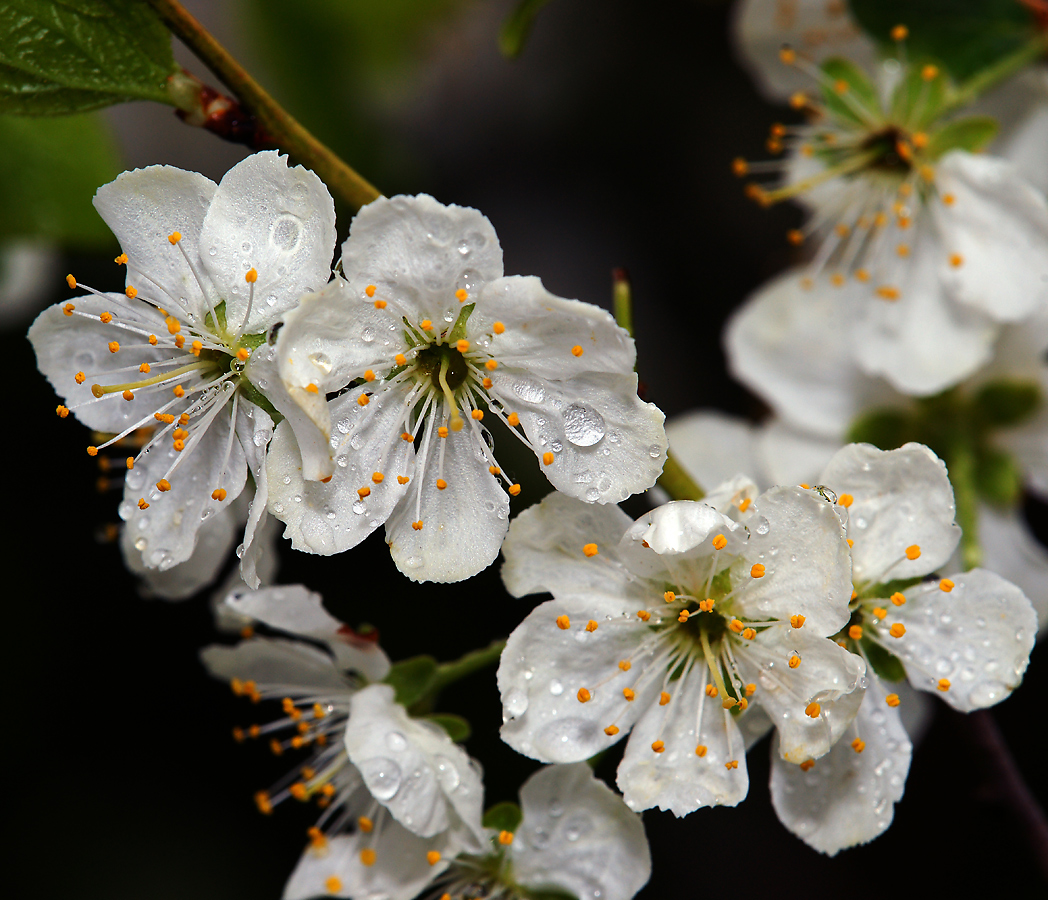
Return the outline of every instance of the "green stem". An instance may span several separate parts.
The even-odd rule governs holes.
[[[671,453],[667,450],[667,456],[663,471],[656,481],[674,500],[702,500],[706,495],[703,489],[685,470]]]
[[[632,337],[634,336],[632,313],[631,285],[625,269],[618,268],[613,271],[613,307],[615,322]]]
[[[947,463],[950,479],[953,485],[956,505],[956,521],[962,530],[961,545],[962,562],[966,571],[981,565],[982,560],[982,552],[979,540],[978,527],[978,499],[974,481],[975,469],[974,456],[968,447],[955,444],[947,455]]]
[[[1048,52],[1048,32],[1037,36],[1010,55],[1003,58],[980,72],[959,87],[939,114],[942,115],[968,105],[988,90],[1016,73]]]
[[[195,53],[208,67],[240,100],[277,144],[299,162],[312,169],[325,183],[332,192],[356,210],[381,196],[379,191],[316,138],[279,105],[202,25],[176,0],[148,0],[173,33]]]
[[[497,663],[506,644],[505,639],[496,639],[485,648],[468,652],[457,660],[440,664],[427,690],[427,698],[434,698],[446,687],[477,671]]]

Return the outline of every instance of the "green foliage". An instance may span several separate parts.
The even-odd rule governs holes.
[[[847,435],[848,442],[868,443],[885,450],[896,448],[913,439],[915,430],[911,416],[904,411],[893,409],[877,409],[860,417],[852,423]]]
[[[821,67],[830,82],[823,85],[822,92],[824,102],[833,116],[859,123],[863,123],[880,110],[880,103],[874,86],[865,73],[850,60],[834,57],[823,62]],[[848,91],[843,95],[834,88],[839,82],[847,85]],[[869,113],[864,115],[857,111],[856,106]]]
[[[522,820],[522,810],[517,804],[508,801],[494,805],[484,813],[482,824],[486,828],[502,831],[515,832],[519,827]]]
[[[906,75],[895,89],[891,103],[892,117],[897,122],[906,124],[911,130],[922,130],[939,117],[948,96],[949,79],[943,72],[928,80],[924,76],[924,65],[914,64],[911,58],[911,65],[906,71]]]
[[[6,0],[0,4],[0,112],[27,115],[57,115],[93,109],[133,99],[167,102],[166,78],[176,70],[167,29],[144,0]]]
[[[394,687],[396,701],[406,707],[410,706],[424,696],[433,682],[438,664],[432,656],[421,655],[394,663],[383,682]]]
[[[999,129],[996,119],[984,116],[976,116],[957,120],[949,123],[945,127],[931,135],[927,149],[930,157],[937,158],[952,150],[959,149],[974,153],[984,149],[996,136]]]
[[[539,11],[547,4],[550,0],[519,0],[518,4],[504,22],[500,30],[498,41],[501,52],[508,58],[516,58],[523,50]]]
[[[464,717],[452,714],[441,713],[428,715],[426,719],[442,727],[453,741],[460,743],[465,741],[471,736],[471,725]]]
[[[1036,20],[1032,10],[1016,0],[849,0],[850,11],[862,28],[888,49],[895,49],[890,37],[891,28],[900,24],[906,25],[910,31],[905,45],[911,58],[929,56],[940,61],[956,79],[963,80],[972,77],[1018,49],[1036,35]]]
[[[906,673],[902,662],[887,650],[865,636],[860,642],[867,659],[877,675],[884,680],[894,683],[906,680]]]
[[[974,485],[980,497],[991,504],[1008,507],[1018,503],[1021,498],[1024,480],[1022,470],[1009,453],[991,448],[986,448],[977,456],[974,472]]]
[[[103,122],[95,115],[77,115],[50,119],[0,116],[0,207],[5,212],[0,219],[0,237],[41,236],[72,248],[85,249],[115,246],[114,238],[90,202],[98,186],[114,179],[121,169],[116,148]]]
[[[998,427],[1012,427],[1018,425],[1032,417],[1040,408],[1044,399],[1038,385],[1034,382],[1011,379],[1000,379],[984,384],[975,395],[974,406],[980,416],[989,424]]]

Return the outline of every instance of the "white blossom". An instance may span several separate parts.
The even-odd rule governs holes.
[[[705,805],[734,805],[746,795],[745,741],[776,725],[783,757],[798,764],[824,755],[850,723],[863,696],[863,661],[827,638],[847,622],[850,588],[847,544],[830,504],[820,495],[797,488],[776,488],[754,499],[752,486],[742,483],[722,493],[732,501],[732,517],[705,503],[683,501],[666,504],[633,523],[616,507],[589,507],[557,493],[520,515],[511,527],[505,546],[504,582],[514,596],[549,589],[555,598],[538,606],[510,636],[497,674],[504,712],[503,740],[523,754],[554,763],[587,759],[634,729],[618,772],[618,783],[632,809],[659,806],[681,816]]]
[[[271,512],[287,524],[286,535],[297,549],[330,555],[355,546],[382,523],[396,566],[414,580],[459,581],[492,563],[508,527],[508,498],[521,490],[496,459],[488,423],[494,419],[536,453],[549,480],[560,489],[589,502],[612,503],[651,486],[665,461],[663,413],[637,398],[634,342],[604,309],[550,295],[536,277],[502,276],[502,252],[490,222],[476,210],[442,205],[425,195],[376,200],[357,215],[343,248],[342,269],[344,276],[287,314],[275,346],[281,380],[300,408],[278,427],[268,460]]]
[[[249,467],[257,490],[248,522],[249,540],[266,507],[263,458],[273,427],[274,404],[284,406],[255,363],[269,328],[306,293],[328,282],[335,237],[333,202],[315,174],[287,164],[275,151],[250,156],[231,169],[217,186],[199,174],[158,165],[125,173],[96,193],[94,204],[124,249],[116,261],[127,266],[127,288],[123,294],[94,292],[47,309],[28,332],[41,370],[64,399],[57,412],[64,417],[71,412],[88,427],[114,436],[87,450],[95,456],[140,429],[156,429],[136,457],[128,457],[121,516],[126,522],[123,545],[132,569],[170,570],[193,557],[200,529],[212,516],[223,516],[244,489]]]
[[[390,662],[371,637],[356,634],[325,611],[319,596],[297,585],[232,594],[225,602],[230,611],[296,636],[297,640],[255,636],[233,647],[210,646],[201,653],[205,664],[214,677],[230,679],[235,692],[256,700],[281,698],[285,716],[266,725],[234,730],[238,740],[271,736],[271,748],[277,753],[309,748],[312,755],[269,790],[256,793],[256,803],[265,814],[286,799],[313,800],[324,810],[310,833],[310,844],[284,890],[288,900],[328,893],[338,896],[414,896],[460,852],[478,852],[485,838],[480,822],[483,792],[478,766],[435,724],[411,717],[395,700],[392,686],[375,682],[389,674]]]

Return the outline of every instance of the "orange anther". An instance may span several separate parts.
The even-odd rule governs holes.
[[[158,491],[162,492],[166,492],[171,490],[171,485],[169,481],[165,479],[161,479],[156,483],[156,487]]]
[[[120,347],[119,343],[116,341],[112,341],[108,343],[108,348],[110,352],[115,354],[119,351]]]
[[[804,624],[806,620],[805,616],[798,614],[791,616],[790,621],[791,626],[796,629],[801,628]]]
[[[514,839],[514,833],[507,830],[503,830],[499,832],[498,839],[499,845],[508,846],[512,844]]]
[[[456,342],[456,349],[461,353],[466,353],[470,348],[470,342],[466,339],[461,339]]]
[[[744,629],[744,624],[740,620],[736,619],[732,619],[729,623],[728,627],[733,633],[737,634],[741,634]]]
[[[695,753],[699,758],[704,757],[707,753],[707,749],[706,745],[698,744],[695,749]]]
[[[631,703],[635,698],[635,694],[633,690],[629,688],[624,688],[623,691],[624,698]]]
[[[857,624],[849,626],[848,635],[851,639],[856,641],[861,640],[863,634],[863,630],[861,626]]]
[[[218,488],[213,491],[211,495],[212,499],[218,502],[221,502],[225,500],[227,495],[227,491],[222,488]]]
[[[406,442],[410,442],[413,441],[413,437],[411,433],[403,432],[401,435],[401,439]]]
[[[376,853],[373,849],[367,848],[360,851],[360,861],[365,866],[373,866],[377,857]]]
[[[651,746],[652,750],[656,753],[660,753],[664,752],[665,748],[664,742],[660,740],[655,740]]]
[[[412,528],[417,531],[421,531],[423,527],[423,520],[419,520],[412,523]]]
[[[450,432],[447,426],[440,426],[437,430],[438,436],[441,438],[447,438]]]
[[[437,489],[442,491],[447,488],[447,482],[443,479],[437,478],[436,485]]]
[[[420,328],[423,330],[432,330],[432,322],[428,319],[424,319],[420,324]]]
[[[507,423],[512,427],[517,427],[519,424],[519,417],[517,413],[513,412],[507,416]]]
[[[258,277],[257,269],[251,268],[245,273],[245,281],[252,284],[256,282]]]
[[[741,635],[744,639],[749,640],[753,640],[756,636],[757,632],[752,627],[747,627],[742,631]]]
[[[718,534],[712,540],[712,544],[716,550],[720,550],[727,546],[727,541],[726,537],[722,534]]]
[[[792,669],[796,669],[801,663],[801,659],[799,655],[795,654],[788,658],[788,666]]]
[[[944,578],[939,582],[939,586],[942,591],[947,592],[952,591],[955,586],[954,582],[948,578]]]
[[[237,350],[236,356],[239,361],[244,362],[249,358],[250,354],[250,350],[244,347],[242,347]]]
[[[945,692],[950,689],[951,683],[948,679],[942,678],[937,683],[937,687],[939,691]]]
[[[757,563],[752,566],[750,572],[751,577],[756,578],[760,578],[764,576],[766,572],[766,568],[763,564]]]
[[[374,297],[376,290],[376,286],[370,283],[365,289],[365,294],[370,298]]]
[[[896,592],[890,597],[891,601],[894,605],[899,606],[906,604],[906,597],[900,592]]]
[[[664,706],[668,704],[671,700],[671,696],[668,692],[662,691],[660,695],[659,705]]]
[[[456,298],[460,303],[465,301],[468,297],[468,293],[465,289],[459,288],[455,293]]]
[[[738,761],[733,759],[724,763],[726,769],[738,769]]]
[[[505,325],[500,321],[496,321],[492,327],[494,334],[499,335],[505,332]]]
[[[489,371],[494,371],[498,366],[498,362],[494,359],[488,359],[485,363],[485,368]]]
[[[370,401],[369,395],[363,393],[358,396],[357,401],[358,405],[362,407],[367,406]]]
[[[409,483],[410,479],[408,476],[398,475],[397,478],[398,484],[403,485]]]
[[[756,683],[750,683],[745,686],[745,692],[747,696],[751,696],[755,693],[756,689]]]
[[[905,626],[901,623],[896,622],[890,627],[889,632],[890,635],[895,638],[901,638],[906,632]]]
[[[587,623],[585,630],[591,633],[597,630],[600,624],[595,620],[591,619]]]
[[[581,345],[574,345],[571,349],[572,356],[579,357],[583,355],[584,351]]]
[[[185,338],[182,334],[176,335],[174,342],[177,349],[183,349],[185,342]]]
[[[613,724],[608,726],[604,730],[605,734],[609,736],[613,736],[619,733],[619,728]]]
[[[921,71],[921,77],[926,81],[934,80],[939,74],[939,68],[930,64],[924,66]]]
[[[371,491],[370,487],[364,486],[357,490],[358,497],[362,500],[370,495]]]
[[[892,693],[887,695],[885,699],[886,703],[891,707],[897,707],[900,702],[899,694]]]
[[[800,769],[805,772],[810,771],[814,767],[815,763],[815,759],[809,759],[799,764]]]
[[[591,694],[589,690],[583,687],[578,690],[577,694],[577,698],[580,703],[588,702],[591,698]]]
[[[168,237],[169,242],[173,245],[177,244],[181,239],[181,234],[177,231],[173,231]]]
[[[707,684],[705,691],[706,695],[710,697],[718,697],[718,688],[713,684]]]
[[[598,554],[598,545],[595,543],[588,543],[583,546],[583,554],[587,557],[592,557]]]
[[[819,703],[815,702],[811,702],[805,709],[805,714],[811,718],[818,718],[821,713],[821,707]]]
[[[516,496],[520,494],[521,490],[521,485],[518,483],[510,485],[507,489],[508,493],[512,496]]]
[[[137,295],[138,292],[137,289],[130,285],[128,285],[125,290],[125,295],[130,299],[134,299]]]
[[[67,286],[71,289],[76,289],[78,285],[76,279],[72,274],[68,274],[66,277]],[[75,308],[72,303],[67,303],[63,308],[66,315],[72,315],[72,313]]]
[[[144,498],[140,498],[137,504],[138,508],[142,510],[148,509],[150,505]]]
[[[542,459],[543,464],[547,466],[552,464],[554,460],[554,454],[548,451],[543,454]]]
[[[920,546],[915,544],[906,548],[905,553],[908,560],[915,560],[920,557],[921,553]]]
[[[372,482],[376,484],[380,484],[384,481],[384,477],[383,473],[379,472],[374,472],[371,478]]]
[[[66,418],[69,414],[70,410],[66,406],[59,404],[56,408],[56,414],[61,418]]]
[[[637,617],[643,621],[648,621],[651,617],[650,612],[642,609],[636,612]]]
[[[630,671],[632,663],[628,660],[622,660],[618,663],[618,667],[623,671]]]
[[[555,619],[556,623],[558,627],[562,630],[566,630],[570,628],[570,619],[568,615],[562,614]]]
[[[876,290],[876,294],[883,299],[891,301],[899,300],[900,292],[898,288],[891,286],[884,285],[877,288]]]

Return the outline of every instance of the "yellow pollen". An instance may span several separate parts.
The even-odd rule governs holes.
[[[821,707],[819,703],[815,702],[811,702],[805,709],[804,711],[807,716],[814,719],[819,717],[821,713]]]
[[[512,427],[517,427],[519,424],[519,418],[518,414],[514,412],[515,413],[510,413],[507,417],[507,423]]]
[[[629,671],[631,668],[631,662],[628,660],[622,660],[618,663],[618,667],[623,671]]]
[[[438,478],[436,482],[436,486],[438,490],[445,490],[447,487],[447,482],[443,479]]]
[[[166,492],[171,490],[171,485],[169,481],[165,479],[162,479],[156,483],[156,487],[158,491],[162,492]]]
[[[592,557],[598,554],[598,545],[595,543],[588,543],[583,546],[583,554],[587,557]]]
[[[554,460],[554,454],[548,451],[543,454],[542,459],[543,464],[547,466],[552,464]]]
[[[308,793],[305,785],[300,782],[296,782],[289,787],[289,793],[296,799],[300,801],[306,801],[308,798]]]
[[[423,520],[419,520],[412,523],[412,528],[417,531],[421,531],[423,527]]]
[[[756,689],[756,683],[750,683],[745,686],[745,692],[747,696],[751,696],[755,693]]]
[[[841,506],[846,508],[851,506],[854,501],[853,495],[845,493],[840,495],[838,499],[838,504]]]
[[[494,476],[498,476],[501,472],[500,468],[496,466],[489,466],[489,473]]]
[[[915,544],[906,548],[905,553],[906,557],[910,560],[915,560],[921,556],[921,550],[919,546]]]
[[[482,379],[482,384],[485,389],[489,389],[493,386],[493,382],[490,377],[486,377]]]
[[[188,431],[178,428],[173,432],[172,436],[174,440],[183,440],[188,437]]]
[[[456,291],[455,295],[457,299],[460,303],[465,301],[468,297],[468,292],[464,289],[461,288]]]
[[[74,379],[78,385],[83,384],[86,379],[86,376],[84,372],[80,371],[75,374]]]
[[[104,324],[108,324],[112,321],[113,317],[110,312],[102,312],[99,317],[101,322]]]
[[[77,289],[77,282],[75,278],[71,273],[66,276],[66,283],[70,289]],[[63,308],[66,315],[71,315],[75,307],[71,304],[67,303]]]
[[[910,252],[909,246],[904,244],[899,244],[896,249],[897,255],[902,258],[904,258],[908,256]]]
[[[831,277],[831,282],[834,286],[839,287],[843,286],[845,283],[845,278],[843,274],[839,273],[834,273]]]
[[[706,695],[712,698],[718,696],[718,688],[713,684],[707,684],[705,691]]]
[[[571,352],[573,356],[577,357],[581,357],[583,355],[584,351],[581,345],[576,345],[571,348]]]
[[[711,543],[716,550],[722,550],[727,544],[727,539],[723,534],[719,534],[714,537]]]
[[[738,760],[731,760],[725,763],[725,768],[730,770],[738,768]]]
[[[707,598],[699,602],[699,607],[700,611],[705,612],[709,612],[713,610],[715,603],[715,598]]]
[[[752,628],[748,627],[743,630],[741,635],[744,639],[749,640],[753,640],[756,636],[757,632]]]
[[[445,426],[440,426],[437,430],[439,438],[447,438],[449,434],[449,429]]]
[[[789,243],[795,246],[798,246],[803,243],[804,237],[803,233],[797,229],[792,229],[787,232],[786,236]]]
[[[475,420],[480,421],[484,418],[484,412],[479,409],[474,409],[471,413],[471,417]]]
[[[796,669],[801,663],[801,659],[799,655],[795,654],[788,659],[788,666],[792,669]]]
[[[514,837],[514,833],[506,830],[501,830],[498,836],[498,841],[500,845],[507,846],[513,843]]]
[[[898,288],[892,286],[884,285],[876,288],[876,294],[883,299],[891,301],[899,300],[900,292]]]
[[[144,498],[140,498],[137,505],[140,510],[148,509],[150,505]]]
[[[664,706],[670,702],[671,696],[668,692],[662,691],[660,695],[659,705]]]
[[[122,396],[126,401],[130,401],[134,399],[134,396],[131,390],[125,390],[122,392]]]
[[[162,422],[166,424],[171,424],[175,421],[175,417],[171,414],[159,413],[155,413],[154,418],[158,421]]]
[[[744,513],[749,508],[752,503],[752,499],[748,497],[743,499],[741,503],[739,503],[738,508],[740,513]]]
[[[251,351],[246,348],[242,347],[237,350],[236,356],[241,362],[245,362],[249,357]]]
[[[376,286],[372,284],[368,284],[365,289],[365,294],[370,298],[374,297],[376,290]]]
[[[560,615],[555,620],[558,627],[562,630],[566,630],[570,628],[570,617],[567,615]]]
[[[590,619],[587,623],[585,630],[591,633],[597,630],[600,624],[595,620]]]
[[[791,626],[796,629],[801,628],[804,624],[806,620],[805,616],[798,614],[791,616],[790,621]]]
[[[194,340],[191,345],[191,352],[198,357],[203,348],[202,342],[198,340]]]
[[[930,81],[939,76],[939,69],[935,66],[930,64],[923,67],[921,71],[921,76],[923,80]]]
[[[358,497],[362,500],[370,495],[371,491],[370,487],[364,486],[357,490]]]
[[[798,765],[800,769],[805,772],[810,771],[814,767],[815,763],[815,759],[808,759]]]
[[[738,701],[739,709],[744,711],[748,706],[748,700],[744,697]]]
[[[893,40],[898,41],[904,41],[908,36],[908,28],[904,25],[900,24],[892,28],[890,35]]]
[[[748,174],[749,168],[747,162],[742,158],[736,157],[731,164],[733,173],[738,177],[743,177]]]
[[[384,481],[384,477],[383,473],[379,472],[374,472],[372,476],[372,482],[376,484],[380,484]]]
[[[217,488],[212,492],[211,496],[213,500],[220,502],[224,501],[226,499],[227,493],[225,489],[221,488]]]
[[[841,79],[836,81],[833,86],[834,92],[840,95],[844,94],[848,91],[849,85],[845,80]]]
[[[886,703],[891,707],[897,707],[900,702],[899,694],[892,693],[887,695],[885,699]]]
[[[420,324],[420,328],[427,331],[432,329],[432,322],[428,319],[424,319]]]
[[[591,694],[589,690],[585,688],[580,688],[577,694],[577,698],[580,703],[588,702],[591,698]]]
[[[362,407],[367,406],[370,401],[369,395],[365,394],[360,394],[357,399],[358,404]]]
[[[779,57],[781,62],[786,65],[791,65],[795,63],[796,59],[796,53],[790,46],[783,46],[779,52]]]
[[[849,627],[848,632],[849,638],[856,641],[861,640],[863,633],[863,628],[857,624]]]
[[[729,624],[729,628],[733,633],[737,634],[741,634],[744,629],[744,625],[740,620],[736,619],[732,619]]]
[[[395,364],[398,366],[404,366],[407,362],[407,357],[403,354],[397,354],[394,358]]]
[[[687,622],[690,616],[690,612],[686,609],[682,609],[679,613],[678,618],[678,622],[683,623]]]
[[[461,339],[456,342],[456,349],[461,353],[467,353],[470,347],[470,342],[465,339]]]
[[[901,623],[896,622],[892,625],[889,630],[890,635],[895,638],[901,638],[906,632],[905,626]]]
[[[493,371],[497,368],[498,364],[496,360],[492,359],[488,359],[485,363],[485,368],[489,371]]]
[[[633,690],[629,688],[624,688],[623,691],[624,698],[631,703],[635,698],[635,694]]]
[[[158,340],[155,334],[150,334],[148,338],[149,345],[156,346],[158,342]]]
[[[69,409],[63,405],[59,404],[56,408],[56,414],[61,418],[66,418],[69,414]]]
[[[112,341],[108,343],[108,348],[110,352],[115,354],[119,351],[120,347],[119,343],[116,341]]]
[[[272,806],[268,794],[264,791],[260,791],[256,793],[254,798],[258,809],[264,814],[270,814],[272,811]]]
[[[850,599],[854,600],[857,598],[858,594],[857,590],[853,589]]]
[[[638,618],[645,622],[649,620],[651,616],[650,612],[646,610],[639,610],[636,614]]]
[[[185,343],[185,338],[180,334],[175,337],[175,345],[177,349],[182,349]]]
[[[505,332],[505,325],[500,321],[496,321],[492,327],[494,334],[499,335]]]
[[[507,489],[509,494],[512,496],[518,496],[521,492],[521,485],[518,483],[513,484]]]
[[[365,866],[372,866],[375,862],[377,857],[376,853],[373,849],[367,848],[360,851],[360,861]]]
[[[738,703],[735,699],[731,697],[726,697],[722,702],[722,706],[725,710],[732,709]]]
[[[854,546],[854,540],[850,538],[846,538],[849,548],[853,548]]]
[[[883,620],[886,616],[888,611],[885,609],[880,607],[876,607],[872,609],[873,615],[879,620]]]
[[[374,301],[374,307],[380,310],[385,309],[387,305],[387,301],[381,299],[378,300]]]
[[[177,244],[182,238],[180,232],[176,231],[171,233],[168,237],[169,242],[173,245]]]
[[[128,285],[125,290],[125,295],[130,299],[134,299],[137,295],[138,291],[132,285]]]
[[[173,442],[173,449],[178,452],[184,451],[185,444],[184,440],[180,438],[176,438]]]
[[[950,681],[944,678],[937,681],[937,687],[939,691],[945,692],[949,690],[951,685]]]
[[[705,756],[707,752],[707,749],[706,745],[698,744],[695,749],[695,754],[700,758]]]
[[[899,606],[906,604],[906,597],[900,592],[896,592],[891,596],[891,600],[894,605]]]
[[[760,578],[764,576],[766,572],[766,568],[763,564],[757,563],[752,566],[750,572],[752,578]]]
[[[665,748],[664,742],[660,740],[655,740],[651,746],[652,750],[656,753],[660,753],[664,752]]]
[[[608,726],[604,730],[605,734],[609,736],[613,736],[619,732],[619,728],[613,724]]]
[[[964,259],[961,254],[953,253],[949,258],[950,265],[955,268],[957,268],[963,265]]]

